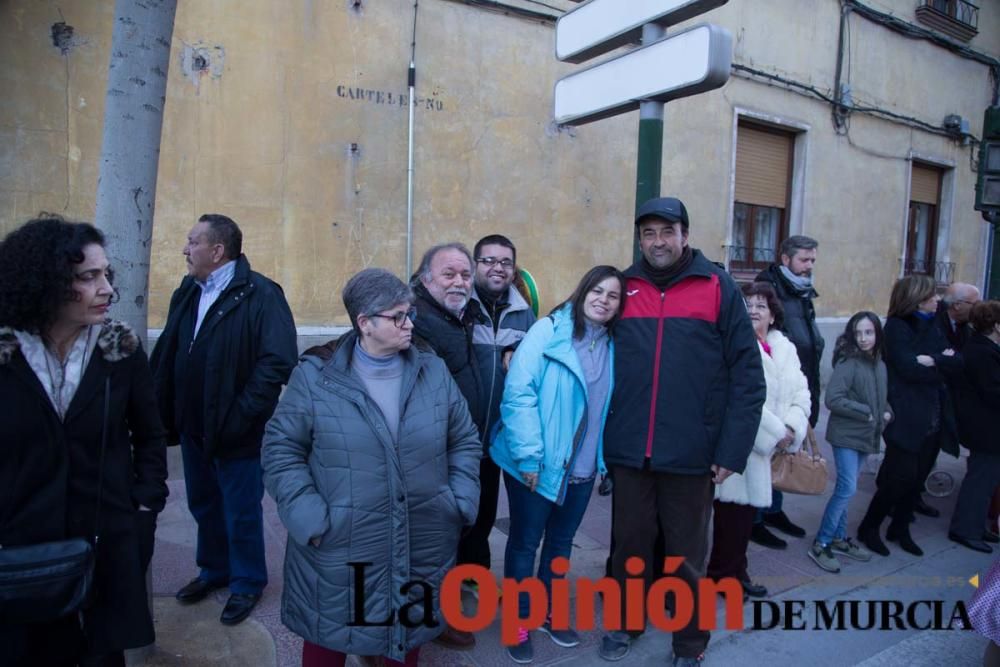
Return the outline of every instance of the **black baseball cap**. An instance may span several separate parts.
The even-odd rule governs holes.
[[[671,223],[679,222],[685,231],[689,228],[688,214],[684,205],[679,199],[672,197],[653,198],[642,204],[636,215],[635,222],[636,226],[646,218],[659,218]]]

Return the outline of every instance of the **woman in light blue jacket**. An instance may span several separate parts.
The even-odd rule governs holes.
[[[603,433],[612,387],[613,346],[610,335],[624,308],[624,276],[612,266],[598,266],[588,271],[568,300],[530,328],[517,349],[508,372],[501,407],[501,422],[490,451],[492,459],[502,468],[510,506],[510,529],[505,555],[504,577],[520,580],[533,576],[536,550],[543,544],[537,574],[551,597],[552,559],[570,556],[573,536],[580,524],[591,495],[596,476],[607,474],[602,455]],[[533,654],[529,632],[520,629],[518,644],[507,648],[510,657],[520,664],[531,662]],[[580,637],[571,629],[553,629],[548,619],[540,629],[561,647],[578,645]],[[528,597],[522,594],[519,603],[521,617],[528,617]]]

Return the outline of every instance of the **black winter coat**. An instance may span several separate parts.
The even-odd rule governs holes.
[[[958,423],[958,431],[961,443],[966,444],[963,435],[968,430],[960,422],[965,417],[959,409],[959,397],[964,396],[970,391],[966,374],[962,369],[963,363],[963,350],[972,333],[972,328],[969,324],[959,325],[953,329],[947,310],[947,305],[941,300],[935,315],[934,322],[947,346],[955,352],[953,359],[953,367],[949,366],[950,371],[945,374],[945,381],[953,403],[955,419]]]
[[[622,317],[615,329],[614,389],[604,434],[604,456],[606,464],[642,469],[648,456],[652,471],[694,475],[708,474],[713,463],[738,473],[743,471],[753,446],[765,400],[766,388],[759,349],[740,290],[728,274],[695,249],[691,265],[662,291],[646,279],[637,264],[626,271],[628,300]]]
[[[959,359],[941,354],[949,346],[942,333],[932,320],[925,320],[913,314],[904,318],[889,317],[884,326],[885,358],[888,374],[888,397],[894,416],[885,431],[884,436],[887,444],[912,453],[918,452],[924,439],[930,434],[935,418],[939,429],[939,442],[941,449],[955,456],[959,454],[956,425],[952,401],[946,382],[947,373],[959,372],[962,363]],[[930,355],[935,361],[935,367],[925,367],[917,362],[917,355]]]
[[[952,348],[956,353],[961,353],[965,345],[972,334],[972,328],[967,324],[963,324],[957,325],[953,330],[950,318],[947,311],[947,306],[944,301],[940,301],[935,316],[935,322],[948,342],[948,346]]]
[[[432,351],[443,360],[467,403],[470,414],[477,428],[481,440],[485,440],[484,433],[487,408],[481,372],[473,344],[473,331],[476,319],[474,313],[479,312],[482,306],[471,298],[460,320],[439,304],[419,281],[413,288],[417,312],[413,332],[417,346]]]
[[[781,330],[795,346],[799,357],[802,372],[806,376],[811,396],[811,407],[810,422],[814,427],[819,417],[820,381],[820,368],[825,342],[818,328],[813,300],[819,296],[814,289],[807,296],[800,296],[783,275],[778,264],[772,264],[769,268],[758,275],[755,280],[771,283],[784,309],[784,320]]]
[[[207,313],[198,334],[199,342],[209,336],[204,378],[204,446],[206,455],[224,459],[248,458],[259,455],[265,424],[273,412],[281,391],[297,361],[296,331],[292,315],[280,286],[259,273],[253,272],[245,255],[238,257],[233,280]],[[179,443],[178,426],[175,422],[175,403],[182,400],[186,388],[175,383],[175,355],[184,352],[178,350],[179,327],[184,315],[201,296],[201,289],[191,276],[186,276],[171,298],[166,325],[154,348],[151,358],[160,415],[168,431],[168,443],[172,445]]]
[[[963,393],[960,403],[962,441],[969,449],[1000,456],[1000,429],[998,419],[1000,415],[1000,346],[981,334],[973,333],[964,348],[964,373],[967,380],[963,387],[967,390]]]
[[[99,463],[105,404],[109,406],[98,550],[94,588],[96,604],[83,615],[90,650],[106,652],[147,645],[155,638],[148,610],[144,572],[152,553],[156,513],[163,509],[168,492],[164,432],[158,416],[148,362],[137,337],[125,324],[109,320],[100,330],[99,339],[64,419],[60,421],[43,387],[20,351],[20,344],[10,328],[0,329],[0,389],[3,409],[0,413],[0,546],[26,545],[74,537],[92,538],[94,532]],[[60,643],[73,641],[73,635],[61,633],[74,627],[55,623],[41,646],[25,647],[23,628],[0,627],[4,664],[45,664],[36,651],[60,649]],[[141,504],[153,511],[136,511]]]

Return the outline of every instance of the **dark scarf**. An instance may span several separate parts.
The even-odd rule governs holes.
[[[500,315],[509,305],[507,297],[508,297],[509,288],[497,294],[492,293],[484,289],[481,292],[477,287],[476,294],[479,298],[481,303],[489,314],[493,325],[494,334],[498,333]]]
[[[679,276],[689,268],[693,260],[693,253],[690,246],[686,246],[683,251],[681,257],[674,263],[664,268],[660,269],[652,266],[645,257],[642,258],[640,267],[642,274],[661,290],[665,288]]]

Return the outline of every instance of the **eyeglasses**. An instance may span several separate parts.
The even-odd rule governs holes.
[[[411,307],[410,309],[404,312],[397,312],[391,315],[377,314],[372,314],[371,317],[375,317],[392,320],[393,324],[398,328],[402,327],[406,319],[414,321],[417,315],[417,311],[415,307]]]
[[[477,263],[481,263],[489,267],[492,267],[497,264],[504,269],[511,269],[514,265],[514,261],[508,258],[498,259],[494,257],[482,257],[476,259]]]

